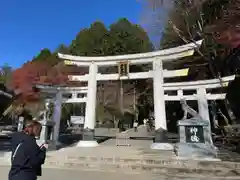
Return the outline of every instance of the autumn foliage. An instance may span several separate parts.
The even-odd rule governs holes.
[[[63,61],[57,57],[57,51],[66,54],[70,54],[84,56],[104,56],[111,55],[128,54],[152,51],[152,44],[147,34],[139,25],[133,24],[126,19],[121,19],[108,28],[101,22],[95,22],[88,28],[83,29],[78,33],[76,37],[69,46],[60,45],[58,49],[54,52],[52,52],[48,49],[42,49],[39,54],[30,61],[26,63],[20,68],[13,71],[10,85],[12,89],[17,89],[21,91],[21,101],[35,101],[39,99],[39,94],[32,88],[37,84],[53,85],[80,86],[84,84],[80,82],[72,82],[68,81],[68,75],[82,75],[88,73],[88,69],[86,67],[66,66]]]
[[[33,92],[33,85],[39,82],[40,81],[42,76],[46,76],[50,68],[46,63],[36,62],[29,62],[25,64],[20,68],[12,72],[12,80],[10,86],[13,89],[19,89],[22,95],[22,99],[26,99],[31,100],[35,99],[38,97],[36,93]]]

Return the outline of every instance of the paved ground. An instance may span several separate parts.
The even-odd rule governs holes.
[[[221,177],[215,178],[208,177],[204,177],[198,174],[194,175],[190,177],[186,177],[189,175],[181,175],[177,177],[173,174],[164,175],[162,174],[149,174],[145,173],[139,174],[126,174],[118,172],[113,172],[91,171],[81,171],[77,170],[57,169],[43,169],[43,176],[38,179],[39,180],[53,180],[51,179],[58,180],[125,180],[129,179],[134,180],[194,180],[224,180],[228,179],[235,180],[239,180],[239,178],[230,177],[230,178]],[[1,180],[7,180],[8,178],[8,167],[6,167],[0,166],[0,168]]]
[[[43,176],[38,179],[41,180],[53,180],[51,179],[60,180],[106,180],[120,180],[124,179],[139,180],[148,180],[149,178],[149,176],[142,174],[125,174],[114,172],[105,172],[81,171],[77,170],[49,169],[43,169]],[[8,168],[6,167],[0,167],[1,180],[7,180]]]

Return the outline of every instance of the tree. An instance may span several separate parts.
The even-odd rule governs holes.
[[[31,61],[37,61],[46,62],[47,64],[47,61],[46,61],[52,54],[50,50],[46,48],[45,48],[41,50],[40,53]]]
[[[12,80],[10,84],[10,85],[12,88],[13,89],[17,89],[22,92],[22,94],[21,99],[25,101],[26,100],[36,100],[36,97],[38,100],[38,95],[36,94],[35,93],[32,88],[37,82],[41,80],[41,77],[46,76],[47,72],[51,67],[46,64],[47,63],[37,62],[29,62],[25,64],[20,68],[15,70],[12,74]]]
[[[103,23],[99,22],[95,22],[88,28],[81,30],[75,39],[70,46],[70,50],[71,54],[83,56],[103,56],[114,55],[129,54],[152,51],[153,47],[151,42],[146,32],[139,25],[133,24],[126,19],[123,18],[114,23],[107,29]],[[99,83],[98,88],[98,110],[99,114],[108,114],[111,110],[110,114],[119,115],[120,113],[116,111],[119,107],[117,102],[120,102],[120,107],[124,106],[119,97],[124,97],[118,94],[124,94],[124,91],[129,91],[129,88],[125,87],[124,89],[124,84],[130,84],[132,89],[134,88],[133,82],[127,82],[129,83],[123,82],[122,89],[119,82],[103,82]],[[102,67],[98,69],[100,73],[105,73],[116,72],[116,67]],[[135,66],[131,68],[131,71],[139,71],[143,67]],[[141,81],[143,85],[146,81]],[[106,113],[102,113],[104,108],[105,112]]]
[[[70,47],[64,46],[66,45],[63,44],[59,45],[60,46],[56,49],[55,53],[69,54],[70,53],[69,48]]]
[[[211,76],[218,76],[218,71],[222,71],[214,68],[212,63],[208,59],[213,59],[220,55],[218,58],[218,62],[225,58],[229,51],[230,46],[227,47],[223,45],[216,36],[219,36],[224,33],[227,28],[230,21],[229,18],[233,20],[237,18],[230,15],[228,15],[229,19],[224,18],[231,9],[234,9],[238,0],[221,0],[223,1],[215,0],[209,0],[199,1],[195,0],[191,1],[185,0],[177,0],[165,1],[161,3],[157,0],[152,0],[150,1],[152,9],[149,12],[153,11],[159,15],[149,24],[157,29],[161,29],[156,25],[162,24],[157,22],[163,20],[159,17],[161,13],[159,9],[167,9],[166,12],[168,12],[168,17],[166,21],[164,21],[165,25],[165,28],[163,32],[158,32],[160,37],[162,34],[161,43],[161,48],[167,48],[181,45],[185,43],[192,42],[199,39],[204,39],[204,42],[201,48],[198,52],[194,57],[194,62],[191,61],[187,64],[194,64],[198,63],[203,64],[207,63],[209,68]],[[187,62],[191,58],[186,58]],[[225,44],[230,41],[225,41]]]
[[[111,55],[133,54],[143,52],[148,52],[153,50],[153,46],[146,32],[138,25],[130,23],[127,19],[123,18],[110,26],[110,37],[114,43],[112,44],[111,51]],[[135,87],[140,92],[142,92],[146,83],[146,80],[137,80],[139,81],[133,80],[135,81],[122,82],[120,81],[118,85],[118,98],[116,98],[117,102],[119,102],[120,110],[123,114],[123,94],[127,93],[125,89],[124,93],[124,86],[127,86],[127,84],[132,84],[132,91],[133,91]],[[132,65],[129,70],[132,72],[142,71],[146,66],[136,66]]]
[[[118,21],[110,26],[110,36],[112,40],[112,50],[111,55],[131,54],[143,52],[148,52],[153,50],[153,46],[146,32],[138,25],[130,23],[127,19],[123,18]]]
[[[13,79],[11,83],[12,87],[20,89],[23,93],[22,96],[22,100],[26,101],[39,99],[39,94],[33,91],[32,90],[32,86],[36,84],[48,84],[57,85],[80,86],[84,84],[81,82],[68,82],[68,75],[77,75],[87,73],[88,69],[81,67],[81,68],[74,66],[65,66],[62,60],[58,59],[57,52],[82,56],[102,56],[126,54],[138,53],[152,51],[153,47],[151,42],[146,32],[138,25],[134,24],[123,18],[113,24],[108,28],[101,22],[97,21],[91,24],[90,27],[80,30],[76,37],[69,46],[69,47],[62,44],[53,52],[46,48],[42,49],[39,54],[32,59],[32,61],[26,63],[20,68],[13,72]],[[111,109],[117,109],[116,103],[118,96],[117,92],[119,89],[117,82],[106,82],[102,83],[99,83],[97,97],[98,95],[99,103],[98,112],[102,112],[102,108],[106,112],[101,114],[112,114],[117,115],[119,113]],[[116,67],[110,68],[100,68],[98,72],[103,73],[116,72]],[[126,83],[128,86],[124,86],[124,91],[131,91],[135,85],[132,82]],[[141,70],[142,66],[134,66],[131,71]],[[124,97],[127,99],[131,98],[129,93]],[[136,84],[143,87],[140,82]],[[100,101],[100,96],[103,97]],[[142,83],[146,83],[143,80]]]
[[[100,22],[95,22],[89,27],[91,28],[86,28],[81,30],[76,37],[74,41],[73,39],[71,46],[70,44],[70,51],[73,55],[84,56],[102,56],[106,55],[106,52],[104,46],[107,45],[108,45],[107,39],[108,33],[108,31],[104,24]]]
[[[197,72],[202,71],[194,74],[201,74],[201,76],[196,76],[195,79],[215,78],[219,78],[221,83],[221,76],[230,71],[225,65],[224,67],[226,57],[231,51],[231,49],[239,45],[240,40],[234,41],[233,38],[226,38],[226,34],[232,33],[236,37],[237,26],[239,17],[240,17],[238,8],[240,4],[240,0],[207,0],[199,1],[195,0],[191,1],[185,0],[175,0],[169,1],[166,5],[166,1],[162,1],[154,0],[148,1],[152,6],[150,12],[154,12],[156,14],[161,14],[159,9],[167,9],[168,16],[162,36],[161,43],[161,48],[166,48],[180,45],[185,43],[194,42],[199,39],[204,39],[204,42],[202,46],[193,57],[187,59],[183,62],[185,66],[190,66],[190,72]],[[231,120],[235,119],[232,113],[227,101],[225,99],[225,105]],[[155,25],[156,29],[159,28],[159,16],[155,16],[156,18],[151,23]],[[183,66],[183,64],[174,64],[174,66]],[[171,8],[168,7],[169,3]]]
[[[110,26],[109,31],[108,30],[103,23],[97,21],[92,24],[90,28],[86,28],[81,30],[73,41],[69,48],[71,53],[75,55],[84,56],[104,56],[111,55],[130,54],[144,52],[150,52],[153,48],[152,44],[147,34],[139,25],[133,24],[124,18],[118,21]]]

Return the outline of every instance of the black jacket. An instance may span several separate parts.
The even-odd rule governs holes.
[[[12,137],[12,156],[13,156],[14,153],[19,144],[21,143],[21,144],[16,152],[15,157],[12,157],[12,165],[9,174],[9,180],[36,180],[37,176],[41,175],[41,165],[44,164],[45,159],[46,155],[46,149],[42,148],[41,150],[37,144],[35,138],[28,135],[23,132],[17,132],[19,133],[15,133]]]

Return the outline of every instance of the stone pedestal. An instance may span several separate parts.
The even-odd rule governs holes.
[[[94,141],[94,129],[84,129],[83,131],[83,135],[82,139],[85,141]]]
[[[40,121],[40,122],[42,125],[42,129],[39,139],[37,139],[37,144],[40,145],[44,143],[48,143],[49,145],[49,149],[56,149],[59,144],[59,142],[55,140],[54,135],[54,130],[55,122],[48,120],[43,120],[45,121]]]
[[[159,128],[159,129],[155,131],[155,137],[154,142],[151,146],[151,149],[168,150],[172,150],[174,149],[173,145],[168,142],[167,131],[161,128]]]
[[[59,136],[60,122],[61,118],[62,104],[62,92],[60,91],[56,94],[56,98],[54,102],[54,108],[53,115],[52,119],[54,124],[53,137],[53,141],[57,144],[55,145],[60,145],[59,140]],[[47,117],[48,120],[51,121],[50,118],[51,117]]]
[[[216,160],[217,156],[217,149],[212,143],[212,139],[211,134],[209,131],[209,125],[210,127],[209,121],[204,120],[195,118],[183,120],[178,121],[178,122],[180,141],[176,146],[175,152],[179,158],[190,159],[209,159]]]
[[[100,145],[96,142],[98,141],[88,141],[82,140],[78,142],[76,146],[79,147],[96,147]]]
[[[92,129],[84,129],[83,132],[82,140],[78,142],[76,146],[79,147],[95,147],[99,145],[95,139],[94,138],[94,130]]]

